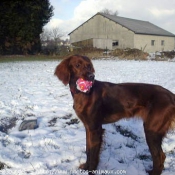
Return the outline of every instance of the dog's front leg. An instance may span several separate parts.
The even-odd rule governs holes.
[[[86,154],[87,156],[89,152],[89,142],[90,144],[89,139],[90,135],[88,134],[90,133],[88,129],[86,129]],[[88,170],[88,156],[87,157],[87,159],[86,163],[81,164],[79,167],[79,168],[84,170]]]
[[[89,171],[89,175],[93,175],[93,170],[96,170],[99,160],[99,156],[102,140],[103,130],[101,125],[98,129],[94,129],[86,128],[86,148],[87,160],[85,164],[80,165],[80,168],[86,170],[88,170]]]

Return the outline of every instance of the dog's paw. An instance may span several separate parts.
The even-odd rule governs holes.
[[[87,163],[84,163],[80,165],[79,168],[79,169],[88,170],[88,166]]]
[[[149,175],[152,175],[152,170],[148,170],[145,172]]]
[[[161,175],[161,171],[157,171],[150,170],[146,171],[149,175]]]

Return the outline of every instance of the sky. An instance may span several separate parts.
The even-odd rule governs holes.
[[[50,0],[50,4],[54,7],[54,14],[49,23],[45,27],[49,29],[56,27],[58,27],[62,33],[64,33],[66,38],[69,33],[86,21],[98,12],[102,11],[106,8],[112,11],[117,11],[119,16],[129,18],[141,20],[148,21],[174,34],[175,34],[175,0],[118,0]]]

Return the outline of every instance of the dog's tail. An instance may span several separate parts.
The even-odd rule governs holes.
[[[175,130],[175,93],[174,95],[174,102],[173,113],[171,121],[170,129],[173,130]]]
[[[172,94],[171,99],[171,103],[167,111],[167,115],[168,113],[167,118],[168,123],[166,124],[168,124],[167,127],[168,125],[167,132],[171,131],[169,132],[173,131],[174,134],[175,130],[175,94]]]

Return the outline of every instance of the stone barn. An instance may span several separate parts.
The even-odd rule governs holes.
[[[97,13],[88,20],[71,32],[69,33],[70,37],[70,41],[72,45],[76,46],[80,46],[93,47],[97,48],[113,50],[119,48],[125,49],[126,48],[136,48],[148,52],[164,51],[171,50],[175,49],[175,35],[151,23],[147,21],[138,20],[134,19],[127,18],[101,13]]]

